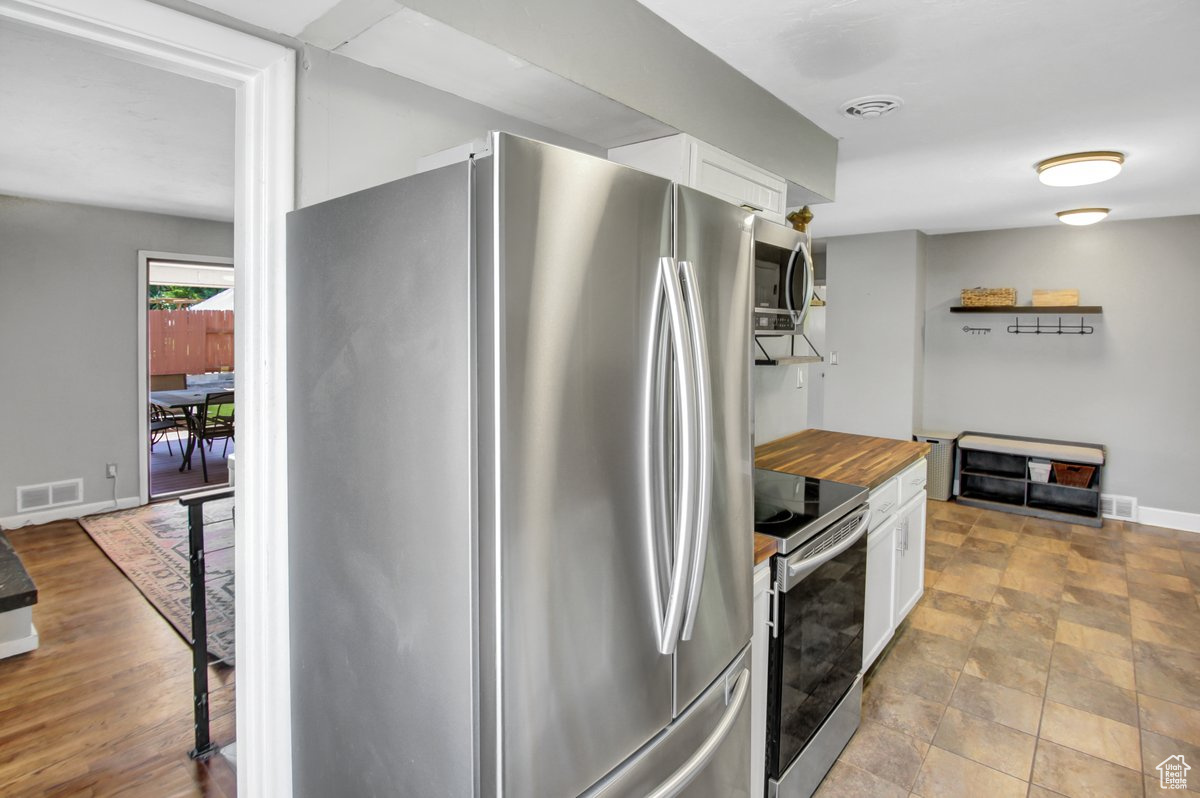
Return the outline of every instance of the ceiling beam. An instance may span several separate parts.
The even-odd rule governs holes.
[[[665,124],[721,148],[828,199],[833,199],[838,145],[835,138],[633,0],[408,0],[405,5],[518,57],[604,95]]]

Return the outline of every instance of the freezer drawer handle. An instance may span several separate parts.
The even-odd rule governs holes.
[[[743,668],[737,679],[732,697],[720,721],[707,739],[677,771],[649,794],[646,798],[672,798],[681,794],[710,761],[718,750],[734,726],[745,700],[750,679],[748,669]]]
[[[680,396],[678,449],[679,489],[675,541],[675,560],[671,571],[669,592],[660,631],[659,650],[664,655],[673,654],[678,643],[685,604],[684,592],[694,545],[693,536],[696,530],[695,515],[697,509],[696,492],[698,488],[696,433],[697,429],[695,372],[692,347],[685,317],[685,309],[681,282],[674,259],[662,256],[659,260],[660,279],[667,306],[671,343],[676,365],[675,371],[676,385]]]
[[[691,639],[698,611],[705,570],[712,496],[714,434],[712,412],[712,383],[703,312],[694,265],[689,261],[680,261],[679,265],[683,280],[683,295],[688,312],[690,337],[696,377],[694,381],[697,432],[696,465],[698,472],[698,486],[696,494],[695,530],[692,534],[691,574],[681,639],[686,641]]]

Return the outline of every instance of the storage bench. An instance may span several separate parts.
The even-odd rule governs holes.
[[[1102,470],[1107,457],[1104,445],[965,431],[958,437],[955,464],[955,493],[960,504],[1097,527],[1101,526],[1100,502]],[[1031,480],[1030,461],[1050,464],[1048,481]],[[1080,484],[1066,484],[1068,476]],[[1057,481],[1056,473],[1065,481]]]

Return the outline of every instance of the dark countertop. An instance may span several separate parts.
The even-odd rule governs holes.
[[[755,450],[755,467],[861,486],[870,489],[877,487],[926,456],[932,447],[925,443],[811,429],[757,446]],[[765,561],[773,552],[774,539],[755,533],[755,565]]]
[[[0,612],[5,612],[37,603],[37,590],[15,551],[5,536],[0,532]]]

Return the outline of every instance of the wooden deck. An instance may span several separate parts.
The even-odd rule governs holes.
[[[116,795],[152,798],[183,796],[235,798],[237,777],[229,763],[219,756],[200,764],[186,756],[193,743],[190,649],[73,520],[13,530],[7,535],[39,589],[39,602],[32,611],[42,647],[32,652],[0,661],[0,796]],[[224,743],[233,737],[231,714],[214,729],[214,738]],[[211,669],[212,687],[232,682],[233,671]]]
[[[209,482],[204,483],[199,451],[193,453],[191,470],[182,472],[178,470],[182,461],[181,443],[186,447],[186,438],[179,442],[172,434],[169,453],[167,439],[159,440],[150,450],[150,497],[155,498],[167,495],[222,486],[228,483],[228,471],[226,458],[222,453],[226,442],[222,440],[215,442],[211,451],[206,451],[205,456],[208,462]],[[233,453],[236,443],[230,440],[227,453]]]

